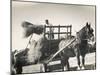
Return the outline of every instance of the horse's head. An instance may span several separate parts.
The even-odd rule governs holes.
[[[94,34],[93,33],[94,31],[92,27],[91,28],[91,24],[88,24],[88,21],[86,24],[86,29],[87,39],[89,40],[93,40],[94,38]]]

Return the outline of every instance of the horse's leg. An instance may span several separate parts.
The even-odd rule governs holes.
[[[69,69],[69,64],[68,60],[69,58],[63,56],[61,60],[62,71],[70,70]]]
[[[63,52],[60,54],[61,60],[61,65],[62,71],[64,71],[69,70],[69,66],[68,57],[65,56]]]
[[[40,67],[40,72],[45,72],[45,68],[44,64],[41,64]]]
[[[64,64],[63,59],[64,61],[63,57],[63,55],[62,57],[60,53],[61,64],[61,68],[63,72],[64,70]]]
[[[22,74],[22,66],[17,66],[16,69],[16,74]]]
[[[80,57],[81,56],[77,55],[78,66],[77,70],[80,70],[81,69],[80,62]]]
[[[47,64],[44,63],[43,66],[44,64],[44,71],[42,72],[48,72],[47,69]]]
[[[64,70],[64,64],[62,58],[61,60],[61,68],[63,72]]]
[[[61,66],[62,71],[64,71],[64,64],[63,59],[64,61],[63,57],[63,53],[60,53],[59,56],[60,56]]]
[[[79,49],[76,49],[75,51],[77,59],[77,61],[78,65],[77,70],[80,70],[81,69],[80,62],[80,54]]]
[[[14,66],[12,64],[11,71],[11,75],[16,75],[16,72]]]
[[[18,58],[14,65],[15,71],[16,69],[16,74],[22,74],[22,65],[20,64],[22,64],[19,60],[18,62]]]
[[[63,58],[61,61],[62,67],[62,71],[66,71],[67,69],[66,64],[66,60]]]
[[[64,65],[65,70],[69,71],[70,70],[69,61],[68,62],[69,58],[66,58],[65,63],[66,61],[65,67]]]
[[[82,55],[82,68],[80,69],[85,69],[85,55],[86,54]]]

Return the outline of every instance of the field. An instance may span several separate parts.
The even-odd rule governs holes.
[[[96,65],[96,59],[95,52],[91,53],[90,53],[86,55],[85,60],[86,58],[85,62],[86,66],[85,65],[85,70],[95,70],[96,69],[95,65],[96,67],[95,63]],[[41,70],[41,65],[43,64],[35,64],[37,65],[33,65],[25,66],[23,68],[23,73],[39,73]],[[60,63],[60,60],[56,60],[58,61],[53,61],[48,64],[48,68],[50,72],[61,71],[62,71]],[[71,58],[69,59],[70,67],[71,67],[70,70],[72,71],[76,71],[77,69],[77,62],[76,57]]]

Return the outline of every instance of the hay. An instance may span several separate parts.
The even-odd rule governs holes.
[[[43,33],[44,26],[42,25],[35,25],[31,23],[25,21],[22,23],[22,27],[23,27],[25,32],[24,33],[24,37],[28,37],[33,33],[38,34],[39,35]]]

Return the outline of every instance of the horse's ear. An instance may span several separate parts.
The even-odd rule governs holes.
[[[91,24],[87,22],[86,25],[86,27],[90,28]]]
[[[90,28],[91,27],[91,23],[89,23]]]
[[[86,22],[86,26],[88,27],[88,22]]]

